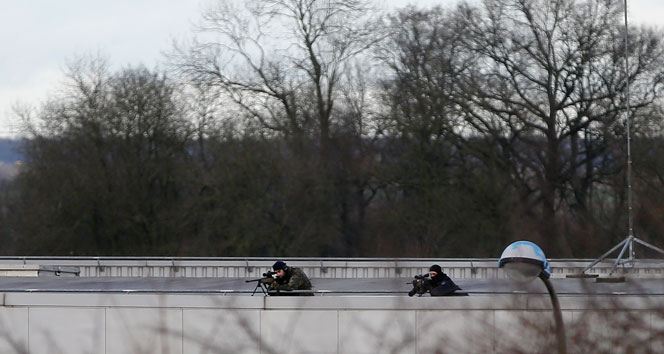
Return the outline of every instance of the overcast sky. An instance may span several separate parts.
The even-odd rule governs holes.
[[[202,7],[214,0],[115,0],[111,1],[87,0],[30,0],[26,1],[4,1],[0,13],[0,40],[2,51],[0,58],[0,136],[11,136],[18,132],[18,125],[10,108],[18,101],[36,106],[63,81],[63,69],[67,61],[78,56],[98,53],[107,58],[114,68],[130,65],[143,64],[149,68],[158,67],[163,61],[163,52],[170,49],[172,38],[190,38],[192,23],[197,22]],[[630,23],[646,23],[660,26],[664,25],[664,0],[628,0]],[[420,5],[449,4],[456,0],[382,0],[394,6],[403,6],[413,2]]]

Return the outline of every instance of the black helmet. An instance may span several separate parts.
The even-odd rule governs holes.
[[[288,269],[288,267],[286,263],[282,261],[276,261],[272,267],[274,271],[281,270],[287,271]]]

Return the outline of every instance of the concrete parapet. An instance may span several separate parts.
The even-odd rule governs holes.
[[[5,293],[0,296],[0,353],[135,353],[150,352],[191,353],[212,352],[247,353],[437,353],[444,346],[444,352],[485,353],[528,352],[549,352],[554,339],[550,330],[553,319],[550,302],[547,296],[526,294],[456,297],[451,298],[370,296],[324,297],[261,297],[172,294],[104,294],[33,293]],[[583,352],[586,345],[612,352],[659,352],[661,343],[658,334],[664,324],[664,296],[562,296],[560,302],[572,352]],[[620,333],[621,343],[613,344],[607,339]],[[629,348],[618,346],[630,342]]]

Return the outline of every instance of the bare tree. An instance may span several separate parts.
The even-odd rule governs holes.
[[[518,178],[523,197],[540,211],[542,241],[547,248],[561,250],[560,255],[570,255],[571,247],[566,234],[560,231],[557,220],[564,211],[588,211],[592,193],[602,175],[616,166],[615,153],[608,153],[612,142],[622,138],[623,93],[626,82],[623,54],[627,50],[630,57],[629,77],[633,84],[632,115],[649,106],[660,95],[662,47],[653,32],[642,30],[630,40],[630,48],[624,47],[620,1],[572,0],[485,0],[481,9],[462,7],[466,17],[466,27],[471,33],[468,50],[478,55],[475,65],[465,72],[459,86],[463,94],[458,100],[475,132],[498,138],[501,148],[512,161],[511,172]]]
[[[377,12],[371,10],[367,0],[264,0],[252,2],[223,0],[204,12],[198,34],[190,46],[178,45],[173,56],[175,69],[196,84],[204,84],[218,89],[221,101],[227,103],[226,108],[237,112],[247,133],[274,140],[269,144],[282,151],[279,157],[282,167],[271,183],[278,181],[278,193],[283,196],[274,200],[272,209],[265,211],[267,221],[278,225],[279,232],[308,244],[314,235],[327,240],[320,253],[357,251],[355,239],[361,233],[365,210],[375,193],[367,167],[367,153],[370,149],[372,132],[368,119],[367,79],[363,76],[371,70],[362,63],[364,52],[380,39]],[[337,237],[343,237],[343,246],[335,246]]]
[[[177,68],[195,81],[219,86],[225,95],[242,109],[246,115],[257,122],[260,127],[297,141],[313,133],[319,141],[321,154],[326,155],[332,127],[336,123],[333,113],[335,102],[340,96],[338,86],[351,62],[376,40],[375,31],[371,26],[367,2],[362,0],[263,0],[254,2],[220,1],[217,6],[206,11],[197,37],[190,48],[179,47],[175,56]]]
[[[391,202],[380,212],[385,213],[381,221],[386,228],[376,227],[391,236],[392,243],[398,244],[404,234],[412,234],[408,243],[396,247],[396,254],[405,250],[408,254],[434,256],[451,256],[468,253],[489,255],[499,251],[499,245],[506,234],[507,210],[514,210],[510,195],[509,176],[501,170],[498,159],[488,140],[473,136],[455,99],[458,77],[470,65],[475,65],[475,54],[466,50],[464,46],[468,33],[460,16],[454,11],[441,8],[423,9],[411,7],[402,10],[390,19],[390,37],[375,51],[388,70],[382,81],[382,101],[387,109],[379,120],[386,136],[387,157],[384,162],[391,178],[386,190]]]

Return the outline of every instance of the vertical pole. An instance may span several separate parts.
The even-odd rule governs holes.
[[[547,276],[543,272],[538,276],[545,284],[550,296],[553,308],[554,316],[556,327],[557,342],[558,354],[566,354],[567,350],[565,333],[564,324],[562,318],[562,313],[560,307],[559,301],[556,294],[554,289]]]
[[[628,224],[629,236],[633,236],[633,211],[632,188],[632,169],[631,146],[631,134],[630,111],[630,83],[628,57],[628,28],[627,5],[627,0],[624,0],[624,22],[625,26],[624,33],[624,71],[626,83],[625,90],[625,103],[627,151],[627,174],[626,178],[628,191]],[[630,252],[632,247],[630,243]]]

